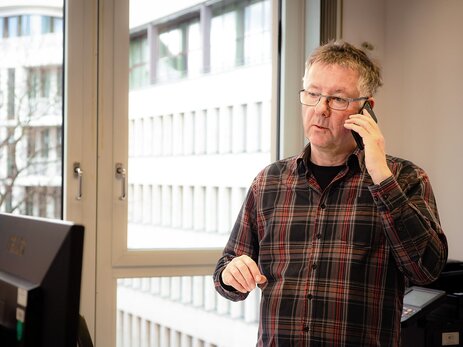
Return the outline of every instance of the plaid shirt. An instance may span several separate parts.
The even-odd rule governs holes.
[[[373,184],[364,164],[364,152],[357,150],[347,160],[346,166],[322,192],[306,163],[310,155],[310,145],[299,155],[268,165],[254,180],[242,207],[222,257],[218,262],[214,275],[216,289],[223,296],[234,301],[243,300],[247,295],[234,290],[221,282],[221,272],[233,257],[246,254],[253,258],[268,281],[260,287],[262,291],[258,346],[399,346],[402,305],[406,278],[417,285],[431,282],[437,278],[447,259],[447,242],[440,225],[436,204],[428,177],[424,171],[409,161],[389,156],[386,161],[394,175],[378,185]]]

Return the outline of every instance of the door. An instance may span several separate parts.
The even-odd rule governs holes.
[[[102,116],[105,124],[113,123],[112,135],[104,131],[112,128],[99,126],[107,143],[99,145],[103,148],[113,148],[111,156],[101,153],[100,158],[111,159],[101,164],[115,180],[98,181],[99,192],[108,187],[113,203],[98,210],[109,215],[107,219],[99,215],[98,230],[108,230],[107,240],[111,240],[112,250],[107,250],[105,261],[110,269],[100,291],[112,294],[96,300],[112,309],[112,321],[116,327],[103,334],[98,328],[99,317],[97,308],[97,333],[116,338],[118,346],[157,345],[161,346],[194,345],[220,346],[236,339],[235,345],[247,345],[256,338],[258,295],[234,307],[218,298],[214,291],[211,276],[248,187],[256,173],[268,163],[271,157],[272,37],[272,2],[266,1],[233,1],[209,3],[204,1],[174,2],[169,6],[139,1],[114,2],[114,40],[103,39],[103,52],[114,50],[114,74],[101,94],[105,105]],[[246,334],[239,336],[232,331],[228,335],[211,328],[219,323],[220,318],[223,326],[239,320]],[[113,106],[107,102],[113,96]]]
[[[96,342],[103,345],[134,346],[241,346],[255,343],[257,331],[259,292],[255,291],[246,302],[232,304],[216,295],[211,276],[247,190],[257,172],[277,157],[277,147],[289,153],[290,148],[277,141],[281,129],[277,126],[278,54],[277,45],[278,1],[264,0],[248,1],[174,1],[160,5],[144,1],[118,1],[100,0],[98,123],[98,168],[97,251]],[[302,74],[300,70],[292,87],[287,89],[289,103],[298,111],[297,92]],[[292,125],[300,122],[297,113],[287,117]],[[290,136],[300,150],[303,141]],[[302,43],[303,32],[293,36]],[[299,57],[296,66],[304,66]]]

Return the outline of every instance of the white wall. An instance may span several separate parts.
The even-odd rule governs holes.
[[[372,56],[378,59],[383,67],[384,85],[378,95],[376,109],[380,124],[386,138],[388,153],[411,160],[425,169],[429,174],[437,200],[442,224],[449,242],[449,258],[463,260],[463,238],[462,225],[463,205],[462,201],[463,193],[463,136],[461,132],[463,128],[463,48],[461,34],[463,30],[463,1],[457,0],[343,0],[343,39],[358,45],[366,40],[374,46]]]

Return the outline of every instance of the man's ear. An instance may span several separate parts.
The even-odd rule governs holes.
[[[371,97],[367,100],[370,104],[372,109],[374,108],[375,103],[375,99],[372,97]]]

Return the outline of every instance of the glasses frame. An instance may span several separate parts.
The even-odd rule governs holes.
[[[301,97],[303,92],[308,92],[307,90],[303,89],[302,88],[299,92],[299,100],[302,105],[313,107],[317,106],[323,96],[327,101],[328,108],[341,111],[346,110],[351,102],[365,100],[365,101],[369,99],[369,97],[364,96],[366,97],[348,98],[342,97],[329,95],[325,95],[320,93],[312,93],[314,94],[318,94],[318,99],[316,103],[310,105],[302,102],[302,98]],[[330,102],[331,100],[336,98],[337,99],[341,99],[347,101],[347,104],[345,108],[335,108],[331,107]]]

